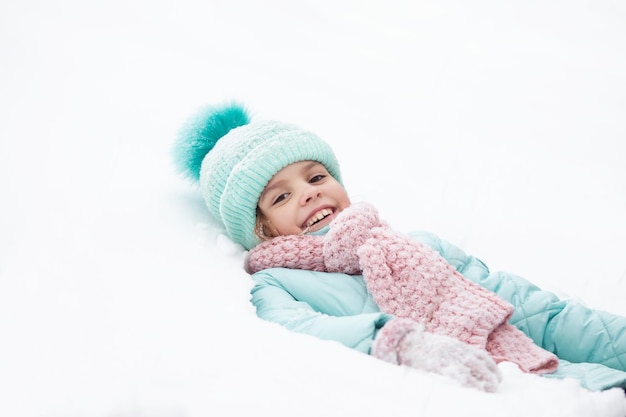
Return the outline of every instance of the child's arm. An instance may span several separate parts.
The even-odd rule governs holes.
[[[311,335],[323,339],[336,341],[365,353],[369,353],[371,343],[378,331],[392,317],[378,311],[377,307],[372,303],[361,279],[349,275],[324,273],[280,268],[275,268],[255,273],[252,277],[255,284],[251,291],[252,296],[251,301],[255,307],[257,315],[262,319],[277,323],[292,331]]]
[[[404,365],[448,376],[463,385],[489,391],[496,391],[500,377],[499,370],[486,351],[471,346],[449,337],[424,332],[423,327],[409,320],[395,319],[379,312],[366,290],[361,276],[275,268],[256,273],[252,277],[255,283],[252,293],[252,302],[256,307],[258,316],[281,325],[290,330],[311,335],[323,339],[336,341],[365,353],[371,353],[376,357],[391,363]]]

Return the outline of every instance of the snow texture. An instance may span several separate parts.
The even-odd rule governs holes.
[[[250,279],[242,269],[243,251],[227,239],[206,210],[197,190],[174,172],[168,152],[179,125],[201,105],[235,99],[246,103],[257,117],[283,120],[313,130],[332,144],[342,164],[344,182],[354,200],[370,200],[397,230],[429,229],[485,261],[494,270],[509,270],[565,297],[577,297],[590,306],[626,315],[626,167],[624,163],[626,128],[626,8],[621,1],[369,1],[198,1],[8,1],[0,3],[0,342],[0,416],[17,417],[189,417],[245,415],[301,416],[442,416],[476,414],[506,416],[624,417],[626,406],[623,391],[588,392],[569,380],[552,380],[521,373],[513,364],[499,364],[503,379],[496,394],[465,388],[444,377],[388,364],[333,343],[290,332],[257,318],[249,301]]]

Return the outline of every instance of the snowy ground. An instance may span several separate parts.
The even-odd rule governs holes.
[[[483,394],[435,376],[391,366],[335,344],[291,333],[256,318],[249,302],[250,281],[240,266],[244,252],[224,238],[207,214],[197,191],[175,175],[169,163],[169,148],[179,125],[199,105],[237,97],[260,116],[296,123],[317,132],[334,146],[343,166],[344,180],[353,198],[371,200],[397,229],[430,229],[487,262],[493,270],[510,270],[562,295],[580,298],[590,306],[626,315],[626,149],[626,9],[620,1],[331,1],[108,1],[3,1],[0,5],[0,379],[0,415],[15,417],[191,417],[229,415],[320,416],[443,416],[456,415],[624,417],[626,405],[622,391],[587,392],[571,381],[553,381],[523,374],[502,363],[505,378],[498,394]]]

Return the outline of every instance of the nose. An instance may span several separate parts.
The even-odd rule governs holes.
[[[318,186],[316,187],[309,184],[307,184],[307,188],[304,189],[302,194],[301,197],[301,204],[306,204],[316,199],[321,197],[322,193]]]

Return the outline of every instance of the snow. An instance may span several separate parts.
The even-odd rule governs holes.
[[[392,225],[402,230],[429,229],[484,260],[494,270],[512,271],[566,297],[575,297],[592,307],[626,315],[626,168],[624,162],[626,127],[626,8],[620,1],[396,1],[392,2],[252,0],[153,2],[143,0],[95,2],[25,0],[0,3],[0,415],[16,417],[190,417],[224,415],[299,416],[458,415],[623,417],[626,413],[623,391],[588,392],[570,380],[551,380],[521,373],[512,364],[500,364],[504,379],[497,394],[462,388],[446,378],[387,364],[334,343],[295,334],[257,318],[249,301],[250,280],[241,267],[243,250],[228,240],[204,208],[198,190],[177,176],[170,165],[169,148],[180,124],[200,105],[235,98],[247,104],[257,117],[292,122],[315,131],[332,144],[342,164],[344,181],[354,200],[371,200]]]

